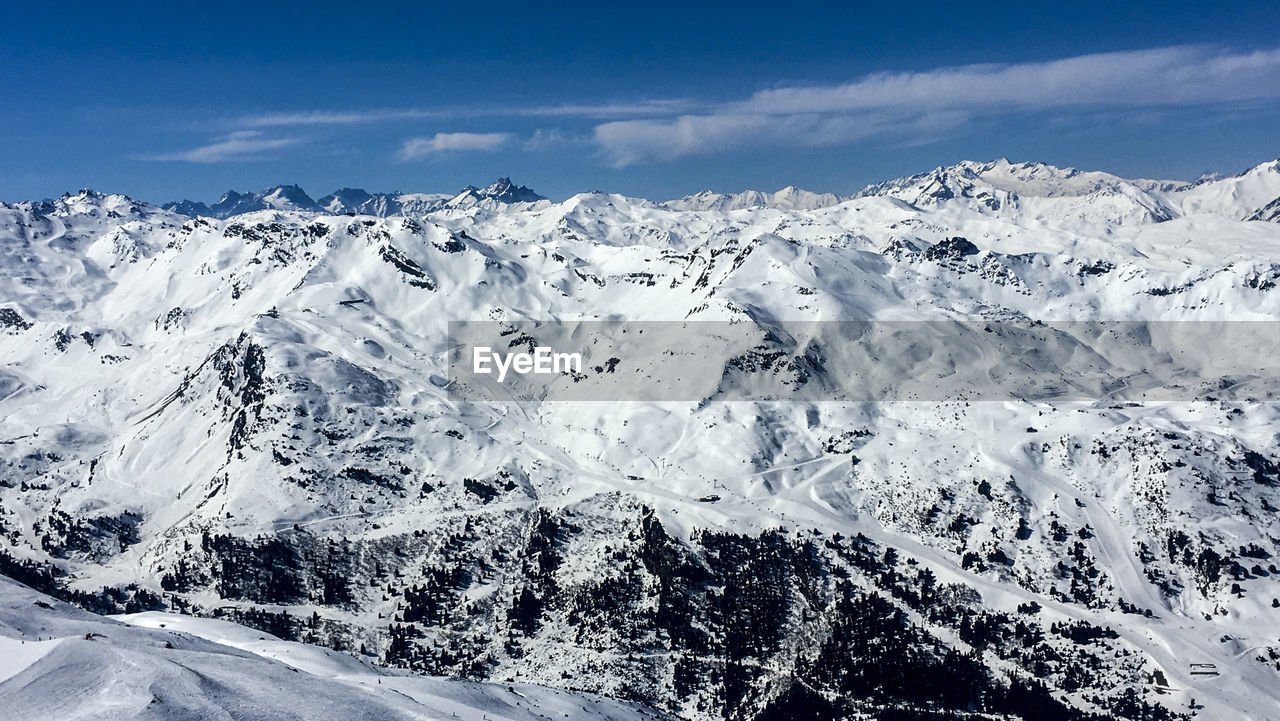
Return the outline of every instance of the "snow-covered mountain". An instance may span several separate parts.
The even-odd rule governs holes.
[[[1221,388],[1193,402],[1061,401],[779,402],[511,403],[469,402],[449,389],[449,320],[713,320],[766,331],[771,320],[1131,320],[1155,335],[1162,321],[1280,320],[1280,224],[1247,219],[1264,207],[1275,164],[1200,184],[1161,183],[1002,161],[966,164],[873,187],[856,198],[818,207],[679,208],[602,192],[551,202],[507,182],[465,191],[435,210],[384,217],[273,207],[231,216],[192,218],[120,196],[91,192],[0,207],[0,573],[100,613],[164,610],[226,620],[428,674],[560,687],[638,701],[685,719],[878,718],[1280,718],[1279,568],[1280,408],[1232,391],[1248,378],[1208,377]],[[839,367],[804,348],[727,356],[708,343],[698,371],[826,374]],[[1067,344],[1024,357],[1041,374],[1069,361]],[[1213,337],[1191,352],[1231,352]],[[345,190],[333,202],[368,202]]]

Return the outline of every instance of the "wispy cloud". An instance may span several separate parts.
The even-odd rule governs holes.
[[[237,124],[252,127],[311,126],[320,125],[352,125],[401,120],[425,119],[443,117],[441,112],[416,109],[371,109],[367,110],[314,110],[290,112],[276,112],[242,116],[233,120]]]
[[[406,140],[396,155],[398,160],[407,161],[447,152],[460,151],[494,151],[510,140],[512,136],[510,133],[481,133],[455,132],[453,133],[438,133],[431,137],[414,138]]]
[[[295,145],[300,142],[300,138],[288,137],[267,137],[258,131],[246,130],[235,132],[202,146],[182,151],[144,156],[139,159],[154,161],[177,161],[199,163],[240,162],[262,159],[264,152]]]
[[[540,152],[584,146],[589,146],[594,142],[590,134],[570,133],[560,128],[539,128],[526,138],[522,145],[523,150],[531,152]]]
[[[968,117],[964,112],[915,112],[908,114],[877,112],[843,115],[810,113],[785,115],[771,115],[724,112],[697,116],[682,116],[669,120],[620,121],[597,125],[594,130],[594,139],[614,164],[619,167],[642,162],[667,161],[691,155],[707,155],[747,146],[767,146],[820,147],[859,141],[887,132],[932,133],[959,125]]]
[[[1064,123],[1098,111],[1120,116],[1171,112],[1171,107],[1199,113],[1202,105],[1231,102],[1237,110],[1249,101],[1270,105],[1280,96],[1280,49],[1243,52],[1198,45],[1085,55],[1041,62],[954,66],[919,72],[880,73],[837,84],[769,88],[729,103],[684,99],[643,99],[620,102],[575,102],[522,106],[498,105],[306,110],[245,115],[228,120],[239,131],[192,150],[154,156],[150,159],[213,162],[254,159],[258,154],[297,143],[293,137],[268,137],[265,132],[289,133],[289,128],[316,128],[420,121],[453,122],[485,118],[563,119],[563,128],[537,129],[517,143],[513,134],[459,132],[407,139],[394,157],[404,162],[453,151],[491,151],[509,146],[537,153],[571,145],[595,145],[607,162],[619,167],[757,147],[820,147],[871,141],[908,145],[932,142],[978,121],[1019,113],[1050,110]]]
[[[939,108],[1002,106],[1048,108],[1077,105],[1153,106],[1225,101],[1280,95],[1280,49],[1232,55],[1203,46],[1178,46],[1147,50],[1086,55],[1039,63],[964,66],[917,73],[876,74],[848,84],[827,87],[771,89],[757,93],[738,107],[744,110],[768,113],[832,112],[893,107]]]
[[[906,138],[934,135],[959,126],[973,116],[1072,107],[1148,108],[1280,97],[1280,50],[1232,53],[1203,46],[1179,46],[1138,51],[1095,54],[1037,63],[973,65],[913,73],[881,73],[840,85],[775,88],[759,92],[742,101],[722,104],[704,113],[606,122],[596,126],[593,137],[614,166],[663,161],[761,144],[801,146],[831,145],[888,135]]]
[[[574,117],[588,119],[607,119],[625,117],[650,116],[692,111],[702,107],[688,100],[670,99],[655,99],[637,102],[564,104],[525,106],[492,105],[488,106],[458,106],[434,108],[377,108],[357,110],[320,109],[303,111],[275,112],[241,116],[232,120],[233,124],[251,128],[333,125],[358,125],[410,120],[503,117]]]
[[[570,104],[539,106],[523,108],[509,108],[509,114],[536,117],[553,117],[612,118],[630,116],[646,116],[684,112],[705,108],[709,105],[685,99],[652,99],[638,102],[624,103],[590,104]]]

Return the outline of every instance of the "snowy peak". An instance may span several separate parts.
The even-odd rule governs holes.
[[[831,206],[842,202],[842,198],[832,193],[818,193],[789,185],[772,194],[770,198],[770,206],[779,209],[786,209],[805,210]]]
[[[1210,214],[1223,215],[1236,219],[1276,221],[1280,212],[1280,159],[1263,163],[1232,177],[1197,183],[1176,194],[1184,212],[1188,214]]]
[[[1193,183],[1168,180],[1126,179],[1105,172],[1060,168],[1040,162],[1012,163],[1003,158],[989,163],[966,161],[923,173],[868,186],[857,197],[877,196],[894,197],[922,208],[939,208],[961,204],[987,214],[1028,216],[1057,223],[1102,221],[1123,224],[1161,222],[1185,215],[1218,215],[1237,220],[1275,221],[1280,215],[1280,160],[1266,162],[1230,178],[1205,175]]]
[[[1002,191],[1022,197],[1044,197],[1048,198],[1079,197],[1099,192],[1116,191],[1127,186],[1155,189],[1177,187],[1178,183],[1171,181],[1128,180],[1101,171],[1081,171],[1074,168],[1061,168],[1041,162],[1013,163],[1003,157],[991,162],[964,161],[952,166],[941,166],[928,172],[871,185],[859,193],[860,197],[876,195],[906,196],[914,192],[932,191],[923,196],[944,200],[963,196],[963,191],[981,189]]]
[[[74,193],[66,193],[55,200],[25,201],[13,204],[0,203],[0,208],[16,211],[27,216],[30,221],[56,216],[60,217],[81,216],[94,219],[101,225],[118,225],[130,220],[145,219],[161,210],[156,207],[121,194],[106,194],[87,188]]]
[[[964,162],[954,167],[967,178],[984,182],[993,187],[1012,192],[1024,197],[1078,197],[1100,192],[1117,192],[1126,187],[1137,187],[1144,190],[1171,189],[1182,184],[1176,181],[1128,180],[1106,172],[1094,171],[1082,171],[1071,167],[1061,168],[1041,162],[1013,163],[1004,158],[987,163]]]
[[[839,204],[843,200],[833,193],[818,193],[802,189],[792,185],[773,193],[749,190],[734,194],[719,193],[707,190],[663,203],[665,207],[675,210],[689,211],[726,210],[737,210],[753,208],[769,208],[783,210],[810,210]]]
[[[98,210],[119,215],[130,215],[143,213],[145,208],[154,209],[145,203],[141,203],[121,194],[105,194],[91,189],[85,188],[74,194],[67,193],[52,204],[67,214],[92,214],[92,211]]]
[[[919,174],[868,186],[856,197],[893,197],[918,207],[930,209],[963,206],[985,214],[1032,219],[1054,225],[1123,225],[1157,223],[1177,217],[1178,213],[1162,196],[1184,185],[1175,181],[1127,180],[1105,172],[1061,168],[1041,162],[1014,163],[1002,158],[986,163],[966,161]]]
[[[270,209],[292,211],[307,211],[316,208],[316,202],[297,185],[282,185],[271,189],[261,198],[261,202]]]
[[[992,164],[979,164],[967,161],[950,167],[939,167],[929,172],[892,180],[869,186],[855,197],[894,197],[919,208],[938,208],[956,201],[989,212],[999,211],[1012,201],[1016,201],[1016,193],[1008,188],[985,181],[982,174],[1008,161],[998,161]]]

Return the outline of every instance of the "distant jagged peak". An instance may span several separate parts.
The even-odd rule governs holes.
[[[243,198],[251,197],[253,193],[241,193],[233,189],[229,189],[219,199],[216,204],[220,204],[237,201]],[[188,203],[193,201],[184,201]]]
[[[546,198],[525,186],[517,186],[507,177],[503,177],[496,180],[479,193],[484,196],[502,200],[506,202],[532,202]]]
[[[365,202],[375,196],[362,188],[357,188],[343,187],[319,199],[318,203],[324,204],[326,200],[337,198],[347,202]],[[398,195],[401,194],[397,191],[385,195]]]
[[[522,203],[530,203],[546,200],[545,196],[541,195],[527,187],[514,184],[508,177],[501,177],[484,188],[479,188],[469,185],[445,204],[450,207],[465,208],[481,205],[488,205]]]
[[[418,214],[430,212],[439,208],[452,196],[445,194],[415,193],[371,193],[361,188],[343,187],[315,201],[297,184],[285,184],[268,188],[258,192],[241,193],[233,189],[228,191],[215,203],[210,205],[197,201],[186,200],[168,203],[163,206],[167,210],[192,217],[202,216],[223,219],[245,213],[267,210],[337,214],[364,214],[382,217],[403,214]]]
[[[209,217],[215,215],[208,204],[199,201],[183,200],[163,204],[163,208],[177,214],[194,218],[202,216]]]
[[[197,201],[185,200],[167,203],[162,207],[173,212],[193,217],[205,216],[223,219],[236,215],[263,210],[293,211],[300,212],[316,212],[323,209],[297,184],[285,184],[271,187],[258,192],[241,193],[233,189],[226,191],[216,203],[210,205]]]
[[[363,189],[344,187],[318,199],[316,203],[323,208],[326,212],[335,213],[359,212],[360,208],[375,200],[376,196]]]
[[[309,196],[301,187],[295,184],[287,185],[280,185],[270,188],[261,196],[264,203],[276,209],[289,210],[313,210],[317,202]]]

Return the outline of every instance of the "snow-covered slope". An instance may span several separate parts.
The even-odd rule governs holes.
[[[6,721],[70,721],[78,719],[286,719],[338,721],[453,718],[466,720],[611,719],[618,721],[657,721],[662,716],[639,707],[597,697],[526,685],[495,685],[420,676],[380,668],[357,656],[276,638],[261,631],[223,621],[160,613],[140,613],[113,619],[94,615],[0,577],[0,712]]]
[[[1194,187],[995,162],[895,182],[857,198],[808,210],[767,206],[688,211],[605,192],[531,201],[514,187],[467,191],[434,211],[387,217],[278,209],[193,219],[120,196],[84,192],[49,202],[0,205],[0,572],[102,612],[165,610],[222,618],[426,673],[571,688],[640,700],[688,719],[884,716],[923,718],[939,707],[967,717],[1278,718],[1280,478],[1277,408],[1224,390],[1194,402],[857,402],[520,404],[466,402],[448,390],[448,320],[643,319],[761,324],[778,320],[1280,320],[1280,223],[1247,221],[1255,195],[1198,213],[1181,200]],[[699,367],[730,374],[744,362],[707,346]],[[1027,359],[1042,374],[1068,360],[1051,349]],[[813,358],[790,353],[762,358],[787,373]]]

